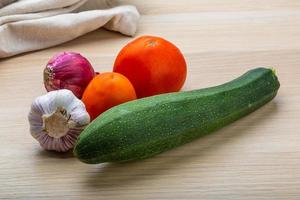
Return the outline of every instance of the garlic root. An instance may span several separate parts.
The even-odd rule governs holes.
[[[64,89],[50,92],[45,95],[39,97],[32,103],[31,110],[28,116],[29,121],[30,125],[30,131],[32,136],[39,141],[40,145],[44,148],[48,150],[54,150],[60,152],[64,152],[70,150],[75,145],[77,138],[85,127],[90,122],[90,118],[86,110],[84,105],[71,91]]]

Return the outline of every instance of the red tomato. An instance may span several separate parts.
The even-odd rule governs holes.
[[[122,74],[128,78],[133,85],[139,98],[164,93],[180,91],[186,79],[186,62],[180,50],[172,43],[162,38],[150,36],[143,36],[127,44],[119,53],[114,64],[114,71]]]

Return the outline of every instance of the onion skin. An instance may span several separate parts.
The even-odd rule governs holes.
[[[93,78],[95,76],[95,72],[92,66],[89,61],[78,53],[72,52],[64,52],[56,55],[50,59],[44,71],[44,85],[47,91],[50,91],[62,89],[67,89],[72,91],[76,97],[81,98],[83,93],[85,89],[89,83]]]

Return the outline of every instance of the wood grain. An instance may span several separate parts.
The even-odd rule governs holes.
[[[45,93],[42,82],[42,71],[48,59],[54,54],[61,51],[78,51],[87,57],[99,72],[110,71],[117,53],[123,45],[133,39],[121,35],[103,30],[99,30],[62,45],[48,49],[0,60],[0,199],[183,199],[300,199],[300,104],[300,2],[296,0],[230,0],[226,1],[220,0],[205,1],[201,0],[182,0],[152,1],[125,0],[115,2],[123,4],[129,3],[137,5],[142,14],[137,36],[146,34],[162,36],[176,44],[185,55],[188,65],[188,79],[183,90],[206,87],[222,83],[238,76],[247,70],[257,66],[271,66],[276,69],[282,86],[276,99],[252,114],[210,135],[173,150],[143,161],[119,164],[87,165],[79,162],[69,154],[59,154],[43,151],[29,133],[28,128],[27,115],[31,101],[36,97]]]

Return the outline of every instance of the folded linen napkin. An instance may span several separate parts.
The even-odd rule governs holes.
[[[0,3],[0,58],[12,56],[21,53],[45,48],[60,44],[102,27],[113,31],[117,31],[125,35],[131,36],[135,34],[139,17],[137,9],[133,6],[116,6],[114,1],[102,0],[21,0],[17,1],[9,0],[5,0],[2,6]]]
[[[0,3],[0,8],[1,8],[16,1],[17,0],[1,0]]]

